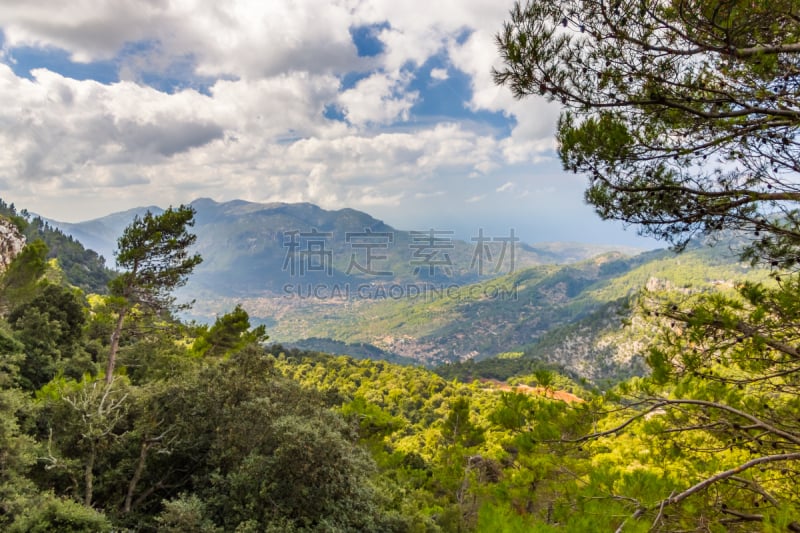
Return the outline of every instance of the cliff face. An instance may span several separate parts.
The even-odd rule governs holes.
[[[16,226],[10,221],[0,217],[0,272],[4,271],[25,245],[26,241],[25,237],[21,234]]]

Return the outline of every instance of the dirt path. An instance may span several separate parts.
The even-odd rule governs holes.
[[[546,389],[542,387],[532,387],[525,385],[520,385],[512,386],[505,382],[493,379],[485,379],[480,379],[481,383],[491,385],[491,389],[534,395],[543,396],[547,398],[559,400],[569,403],[582,403],[584,400],[571,393],[561,390]]]

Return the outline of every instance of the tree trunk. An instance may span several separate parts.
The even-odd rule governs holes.
[[[84,474],[85,488],[84,503],[87,507],[91,507],[93,496],[93,469],[96,455],[95,444],[92,443],[89,457],[87,458],[87,462],[85,466]]]
[[[119,312],[118,318],[113,332],[111,336],[111,343],[105,379],[106,384],[110,384],[113,379],[113,374],[115,366],[117,351],[118,353],[120,339],[125,316],[127,312],[127,308],[123,307]]]
[[[134,492],[143,472],[145,465],[148,450],[150,446],[147,439],[144,439],[141,446],[139,459],[135,470],[128,487],[123,509],[123,513],[129,513],[132,507],[132,503]]]

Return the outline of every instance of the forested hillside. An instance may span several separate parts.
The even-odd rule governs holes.
[[[134,253],[141,257],[138,266],[113,282],[110,296],[88,294],[69,284],[42,244],[29,244],[14,259],[2,277],[2,298],[8,305],[1,326],[2,492],[1,526],[8,531],[108,531],[129,528],[142,531],[452,531],[477,527],[478,511],[485,503],[489,512],[509,512],[509,501],[494,502],[481,491],[498,483],[513,462],[501,446],[506,429],[500,413],[503,399],[515,397],[491,386],[450,383],[425,370],[321,354],[262,347],[264,327],[251,328],[247,313],[237,307],[208,326],[181,324],[157,301],[145,296],[156,287],[137,285],[148,262],[157,256],[168,258],[165,271],[198,262],[180,253],[192,240],[169,252],[175,237],[166,233],[175,216],[192,213],[180,210],[133,222],[121,240],[121,262]],[[519,401],[552,403],[543,388],[540,397],[519,395]],[[190,220],[183,218],[172,234],[179,235]],[[563,380],[559,385],[580,393],[579,388]],[[115,365],[106,364],[117,343]],[[134,244],[146,235],[147,249]],[[166,238],[163,248],[150,239]]]
[[[562,302],[549,303],[547,312],[559,319],[538,329],[522,316],[518,320],[529,328],[529,340],[502,338],[496,345],[506,349],[495,357],[482,357],[440,366],[436,371],[445,376],[469,380],[473,376],[488,376],[505,379],[542,365],[559,369],[596,385],[607,386],[631,377],[645,375],[648,370],[645,362],[648,346],[647,340],[656,332],[656,320],[644,303],[657,299],[685,301],[696,295],[710,292],[731,293],[736,285],[745,281],[769,281],[768,270],[751,266],[738,260],[728,248],[735,243],[727,241],[721,246],[711,247],[695,241],[686,252],[677,254],[664,250],[604,263],[605,276],[601,276],[573,293],[573,297]],[[578,264],[559,273],[562,284],[582,264]]]
[[[630,257],[617,253],[609,253],[569,265],[542,265],[472,285],[461,286],[412,298],[387,298],[377,301],[303,301],[291,310],[284,309],[268,324],[274,338],[286,344],[318,348],[325,345],[307,341],[304,337],[325,338],[352,344],[367,343],[387,354],[401,355],[430,366],[487,359],[506,352],[523,352],[539,361],[552,363],[573,371],[590,380],[616,380],[643,372],[642,349],[625,340],[647,335],[645,330],[635,332],[625,324],[641,324],[637,302],[646,294],[670,291],[688,294],[718,289],[727,291],[742,280],[765,280],[769,271],[741,262],[728,248],[734,241],[728,241],[716,248],[697,242],[681,255],[664,249]],[[253,316],[265,316],[272,307],[244,299]],[[336,312],[343,306],[347,312]]]
[[[704,479],[780,443],[766,430],[742,425],[754,415],[739,412],[699,433],[674,435],[666,429],[675,414],[656,401],[629,420],[630,393],[659,397],[674,389],[660,361],[677,329],[663,316],[649,315],[649,339],[637,339],[655,374],[652,380],[631,379],[608,393],[599,393],[575,367],[541,357],[548,343],[486,361],[442,368],[448,379],[419,367],[263,345],[267,332],[263,326],[252,327],[247,312],[237,306],[208,326],[182,323],[173,316],[169,294],[149,299],[142,265],[163,253],[172,268],[194,267],[198,260],[181,252],[193,239],[184,237],[190,209],[136,220],[126,231],[121,258],[140,257],[139,266],[111,285],[111,295],[88,294],[70,284],[42,244],[28,244],[3,274],[2,368],[3,528],[12,531],[109,531],[129,528],[141,531],[488,531],[614,530],[644,507],[675,505],[679,520],[727,523],[730,511],[767,505],[761,521],[793,525],[798,471],[784,467],[758,486],[767,504],[752,501],[753,490],[727,487],[722,508],[706,493],[682,503],[658,500],[691,488],[687,481]],[[738,372],[721,361],[696,369],[679,384],[713,403],[722,395],[745,406],[758,396],[758,382],[735,377],[735,398],[717,379]],[[693,261],[712,263],[714,255],[704,250],[681,258],[684,277],[650,286],[649,301],[629,301],[645,317],[656,301],[680,296],[682,306],[722,293],[689,289]],[[575,268],[574,272],[621,269],[638,281],[642,265],[663,264],[668,271],[676,258],[662,254],[654,261],[606,257]],[[796,395],[776,392],[760,410],[778,413],[794,412]],[[532,285],[554,287],[577,278],[542,271]],[[590,295],[621,290],[591,279],[575,293]],[[147,234],[168,236],[168,247],[137,248]],[[635,520],[625,531],[647,530],[645,522]],[[770,298],[784,289],[761,289],[760,298]],[[163,288],[179,284],[179,278],[165,278]],[[614,435],[620,423],[630,430],[625,436]],[[599,318],[588,312],[582,327]],[[557,328],[550,335],[559,339],[567,335]],[[115,364],[107,363],[116,341]],[[609,279],[627,288],[625,277]],[[602,305],[595,313],[612,316]]]
[[[602,217],[634,223],[683,250],[630,257],[610,253],[567,266],[541,265],[413,301],[329,301],[322,314],[304,316],[303,304],[281,312],[252,313],[234,301],[207,326],[179,319],[190,304],[175,298],[203,261],[193,232],[195,210],[191,205],[138,215],[121,232],[115,257],[122,271],[112,277],[79,244],[5,205],[5,233],[15,240],[0,279],[0,529],[5,531],[380,532],[800,532],[800,213],[798,206],[798,15],[791,2],[689,2],[685,11],[667,3],[539,1],[517,6],[497,39],[505,66],[494,74],[520,97],[541,93],[566,107],[558,126],[559,156],[567,169],[590,176],[586,197]],[[305,330],[314,346],[366,356],[411,355],[418,361],[451,363],[434,370],[266,344],[269,333]],[[23,249],[16,230],[30,232]],[[730,259],[727,242],[742,259]]]
[[[103,257],[99,256],[95,251],[87,249],[78,241],[50,225],[39,216],[32,216],[25,210],[18,212],[13,203],[8,205],[0,198],[0,215],[14,221],[29,242],[41,240],[48,248],[47,259],[58,259],[61,270],[66,277],[68,282],[88,292],[101,293],[106,292],[108,283],[113,276],[113,272],[107,268]]]

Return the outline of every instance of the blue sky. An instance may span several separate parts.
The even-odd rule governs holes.
[[[0,111],[0,197],[55,219],[76,222],[136,206],[186,203],[198,197],[228,200],[311,202],[329,209],[349,207],[363,210],[401,229],[440,227],[468,237],[478,229],[505,233],[512,227],[527,242],[563,240],[654,246],[615,223],[601,222],[583,200],[584,178],[563,173],[554,151],[554,133],[559,107],[536,98],[516,102],[506,89],[494,86],[490,69],[499,62],[493,40],[511,6],[492,0],[448,0],[428,2],[282,0],[233,2],[144,0],[87,0],[78,4],[35,0],[0,6],[0,96],[6,104]]]

